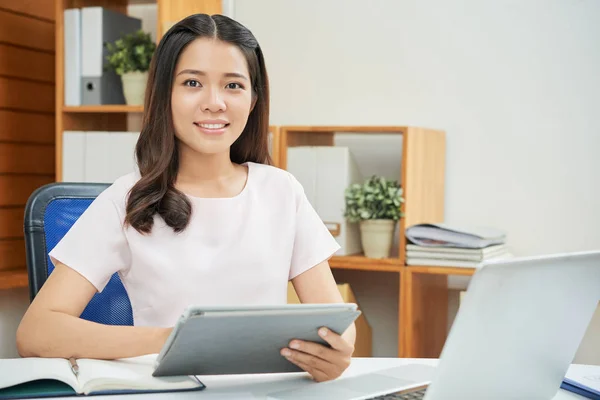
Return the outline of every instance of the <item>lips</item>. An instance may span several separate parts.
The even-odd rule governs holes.
[[[202,133],[206,135],[217,136],[224,134],[226,131],[226,129],[229,125],[229,123],[222,121],[212,121],[208,122],[194,122],[194,124]]]

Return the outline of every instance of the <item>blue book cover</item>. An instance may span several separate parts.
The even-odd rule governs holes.
[[[600,400],[600,367],[596,366],[576,365],[572,365],[569,369],[561,385],[562,389],[575,393],[592,400]]]

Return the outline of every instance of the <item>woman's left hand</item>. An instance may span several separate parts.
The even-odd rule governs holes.
[[[338,377],[347,369],[350,364],[352,355],[354,351],[354,346],[339,335],[326,328],[321,328],[318,333],[325,341],[331,345],[331,348],[318,343],[296,340],[291,341],[289,347],[281,350],[281,355],[307,372],[318,382],[332,380]]]

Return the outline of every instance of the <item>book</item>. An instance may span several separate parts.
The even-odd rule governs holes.
[[[29,398],[105,394],[170,392],[200,390],[205,388],[204,384],[194,376],[182,376],[156,377],[152,376],[156,354],[137,357],[114,360],[80,359],[76,360],[73,368],[71,361],[63,358],[39,358],[35,357],[23,358],[0,359],[0,399]]]
[[[425,266],[448,267],[453,267],[476,268],[484,261],[495,260],[503,259],[512,257],[512,254],[508,253],[504,253],[504,254],[490,258],[481,261],[477,261],[460,259],[456,260],[448,259],[426,258],[414,258],[406,257],[406,264],[410,266]]]
[[[574,364],[570,366],[561,385],[562,389],[576,393],[586,398],[596,400],[600,400],[600,367],[593,367],[596,369],[595,373],[590,373],[590,366]]]
[[[471,253],[466,251],[464,252],[454,248],[430,248],[435,250],[433,251],[428,251],[427,248],[421,248],[418,250],[413,250],[407,249],[406,256],[408,258],[412,258],[416,259],[420,258],[453,260],[474,261],[483,261],[499,257],[508,253],[508,250],[503,246],[492,251],[481,252],[477,253],[475,252]]]
[[[507,246],[504,244],[491,245],[483,248],[457,248],[445,246],[441,246],[437,247],[433,246],[422,246],[414,244],[407,244],[406,247],[407,251],[431,254],[454,254],[485,257],[491,254],[500,253],[508,250]]]
[[[407,228],[405,234],[408,241],[421,246],[466,248],[479,249],[493,245],[505,243],[506,238],[506,234],[501,230],[489,227],[463,227],[441,223],[425,223],[411,226]]]

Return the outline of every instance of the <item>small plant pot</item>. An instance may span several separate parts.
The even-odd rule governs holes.
[[[379,259],[389,257],[391,251],[394,231],[396,221],[391,219],[375,219],[360,221],[361,239],[364,253],[366,257]]]
[[[136,71],[134,72],[129,72],[122,75],[121,76],[123,91],[127,106],[128,105],[143,105],[146,87],[148,72],[142,72]]]

